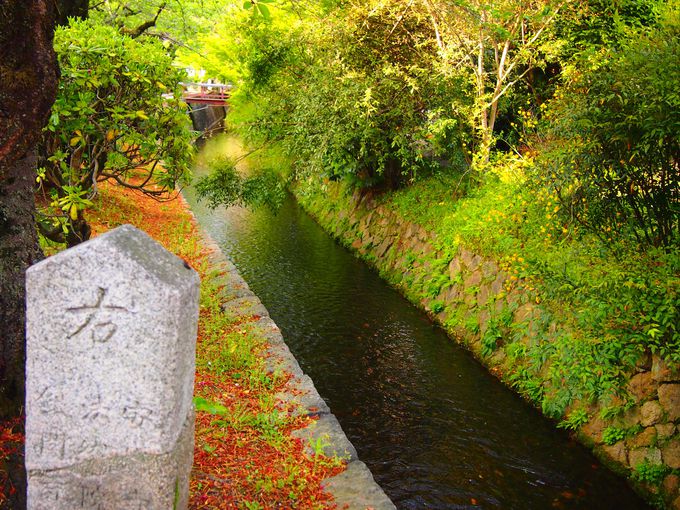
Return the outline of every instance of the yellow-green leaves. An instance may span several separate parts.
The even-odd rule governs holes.
[[[266,19],[270,19],[271,17],[270,9],[264,4],[270,4],[274,3],[274,0],[254,0],[250,1],[245,1],[243,5],[244,9],[248,10],[252,9],[254,14],[258,14]]]
[[[83,136],[81,131],[80,130],[76,130],[74,136],[70,139],[69,144],[71,147],[75,147],[77,145],[83,140]]]
[[[78,186],[63,186],[64,195],[56,200],[54,205],[58,206],[63,211],[74,221],[78,219],[79,213],[81,211],[88,207],[93,205],[91,201],[86,198],[87,191],[83,190]]]

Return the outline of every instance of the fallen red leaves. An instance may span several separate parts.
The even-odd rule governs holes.
[[[301,440],[291,437],[290,432],[308,424],[312,417],[295,417],[276,400],[276,394],[283,389],[289,376],[269,377],[264,370],[262,358],[266,345],[252,325],[260,317],[242,316],[226,322],[219,306],[202,305],[200,312],[195,395],[219,406],[223,411],[217,414],[198,410],[196,418],[194,465],[190,485],[190,509],[312,509],[335,508],[332,497],[323,491],[321,481],[342,471],[345,467],[338,460],[307,454]],[[90,218],[94,236],[126,223],[132,224],[141,229],[182,258],[200,273],[204,284],[210,280],[209,252],[202,243],[197,227],[183,200],[159,202],[126,189],[103,185],[100,189],[96,210]],[[3,467],[8,456],[22,449],[21,418],[0,423],[0,452]],[[230,350],[235,338],[253,343],[249,368],[220,369],[220,357]],[[0,504],[13,488],[9,485],[7,472],[0,469]],[[209,292],[208,300],[218,300],[220,286],[214,285],[210,288],[202,287],[202,293]],[[215,321],[221,321],[219,332],[215,334]]]
[[[7,504],[10,496],[17,490],[14,486],[10,478],[9,467],[11,464],[10,459],[15,456],[23,454],[24,436],[22,432],[23,426],[23,416],[0,422],[0,508]]]

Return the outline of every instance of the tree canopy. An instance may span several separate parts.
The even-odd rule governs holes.
[[[253,144],[278,144],[292,159],[296,173],[317,178],[346,179],[362,188],[403,187],[421,175],[448,170],[466,175],[460,183],[479,183],[491,179],[510,154],[526,159],[532,183],[558,193],[566,206],[561,210],[565,221],[576,222],[599,235],[605,227],[636,243],[667,246],[676,240],[680,229],[678,209],[678,109],[674,92],[678,17],[678,0],[632,2],[607,0],[467,1],[461,2],[374,0],[367,2],[246,2],[250,8],[226,8],[213,33],[197,35],[198,53],[180,49],[177,58],[237,84],[231,123]]]

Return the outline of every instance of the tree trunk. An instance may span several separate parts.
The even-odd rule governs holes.
[[[23,405],[24,393],[25,325],[25,270],[41,257],[34,222],[35,151],[55,97],[58,77],[58,69],[52,43],[55,20],[54,0],[0,0],[0,322],[2,329],[0,340],[0,415],[7,416],[19,412]]]

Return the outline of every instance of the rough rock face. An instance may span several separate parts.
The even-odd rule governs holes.
[[[493,355],[483,355],[483,340],[485,332],[501,312],[511,312],[512,334],[529,349],[540,342],[543,305],[527,299],[496,261],[484,258],[465,247],[458,247],[453,255],[440,246],[435,236],[420,226],[405,220],[389,207],[372,202],[370,198],[354,196],[352,205],[338,214],[336,206],[309,211],[323,227],[384,274],[389,275],[399,288],[448,331],[454,339],[463,343],[494,373],[511,374],[514,369],[512,359],[504,350],[504,337],[496,340]],[[677,464],[678,425],[680,421],[680,371],[672,369],[658,356],[647,353],[630,372],[626,389],[634,401],[634,405],[615,417],[601,419],[600,412],[605,405],[598,403],[587,408],[591,420],[581,428],[580,438],[607,462],[627,468],[629,475],[640,463],[663,464],[670,468]],[[670,482],[661,486],[666,502],[680,505],[680,490],[676,484]],[[612,445],[605,444],[604,433],[608,427],[619,429],[626,437]],[[431,295],[414,299],[412,289],[427,288]],[[549,333],[568,329],[554,321],[548,328]],[[651,492],[656,491],[654,487],[643,488]],[[434,287],[432,282],[445,282]],[[551,383],[546,379],[543,386]]]

